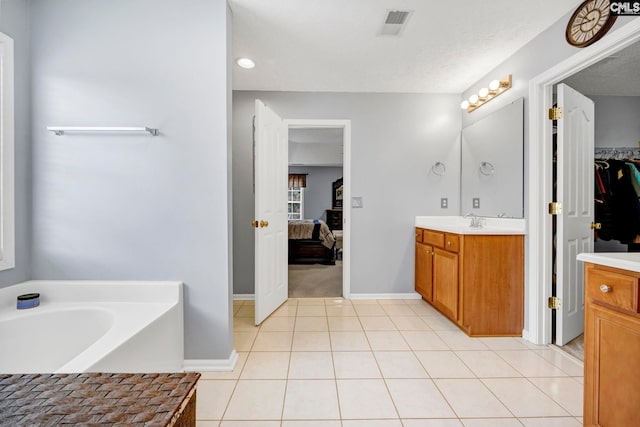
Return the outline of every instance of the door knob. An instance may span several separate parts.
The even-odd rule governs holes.
[[[254,228],[258,228],[259,225],[257,220],[252,220],[251,222],[251,226]]]
[[[260,228],[264,228],[268,227],[269,224],[268,221],[261,220],[259,224]]]
[[[591,229],[595,229],[598,230],[602,228],[601,223],[599,223],[591,222],[590,227]]]

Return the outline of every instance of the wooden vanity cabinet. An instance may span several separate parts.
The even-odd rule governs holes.
[[[640,273],[593,264],[585,263],[585,356],[584,425],[605,427],[628,426],[637,425],[640,405],[640,332],[639,289]]]
[[[416,228],[416,253],[415,290],[428,302],[455,323],[470,336],[521,336],[524,316],[524,237],[520,235],[462,235],[426,229]]]

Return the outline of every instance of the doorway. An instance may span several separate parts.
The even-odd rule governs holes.
[[[547,214],[547,204],[553,200],[553,185],[552,166],[553,162],[552,123],[547,118],[547,109],[553,104],[553,86],[561,82],[580,71],[616,53],[640,40],[640,22],[635,20],[603,39],[597,44],[571,57],[530,81],[529,141],[538,141],[529,145],[529,202],[528,206],[529,232],[527,247],[529,263],[527,277],[528,285],[528,339],[539,344],[551,343],[552,333],[551,311],[547,306],[548,299],[552,294],[552,279],[553,272],[552,253],[553,241],[551,216]]]
[[[296,221],[303,221],[309,223],[308,227],[320,237],[327,229],[331,235],[332,242],[314,243],[317,247],[312,249],[302,246],[306,243],[292,240],[290,235],[288,251],[289,297],[303,298],[308,297],[350,297],[350,213],[351,175],[350,160],[351,138],[349,120],[285,120],[289,131],[289,177],[298,175],[305,180],[305,188],[300,192],[288,188],[289,198],[299,200],[289,200],[289,219]],[[300,225],[290,224],[295,227]]]

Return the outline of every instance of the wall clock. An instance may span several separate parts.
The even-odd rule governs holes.
[[[611,14],[609,0],[586,0],[578,7],[569,20],[565,33],[567,42],[573,46],[582,48],[590,45],[594,43],[604,36],[611,28],[618,16]]]

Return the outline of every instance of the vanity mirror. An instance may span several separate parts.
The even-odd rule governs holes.
[[[462,129],[461,146],[461,199],[460,203],[462,215],[473,213],[481,216],[523,218],[523,155],[524,147],[523,123],[524,98],[519,99],[472,124]]]

